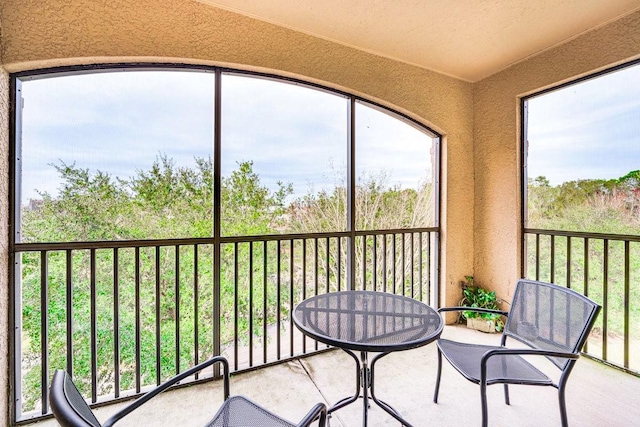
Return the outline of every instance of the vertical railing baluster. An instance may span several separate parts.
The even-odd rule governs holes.
[[[281,240],[276,241],[276,248],[277,252],[276,259],[276,269],[277,273],[276,284],[277,288],[276,293],[277,304],[276,313],[276,329],[277,327],[276,336],[276,359],[281,360],[281,312],[282,308],[281,303],[281,285],[282,287],[281,278]]]
[[[571,236],[567,236],[567,245],[566,250],[567,254],[566,271],[566,285],[570,290],[572,280],[571,276],[572,268],[572,249],[571,240],[572,242]]]
[[[134,281],[135,291],[135,366],[136,388],[136,393],[140,393],[141,389],[141,317],[140,312],[141,308],[140,291],[140,248],[136,245],[134,258],[135,265],[134,269],[135,273]]]
[[[325,251],[326,249],[325,258],[325,268],[326,274],[325,293],[329,293],[330,291],[330,239],[328,236],[325,241]]]
[[[48,290],[49,286],[48,273],[48,256],[46,251],[40,251],[41,262],[40,293],[41,302],[40,300],[41,342],[41,394],[42,398],[41,402],[42,414],[47,414],[49,402],[48,396],[49,366],[49,355],[48,346],[49,338],[48,305],[49,299]]]
[[[91,350],[91,400],[93,403],[97,402],[97,321],[97,316],[96,312],[97,308],[97,279],[96,256],[96,250],[91,248],[90,253],[90,308],[91,312],[90,317],[90,330],[91,336],[90,340]]]
[[[391,234],[392,240],[393,238],[392,251],[392,259],[393,267],[392,274],[393,290],[393,294],[397,294],[397,270],[397,238],[396,234]]]
[[[115,398],[118,398],[120,394],[120,331],[119,323],[120,311],[119,300],[120,296],[119,289],[119,252],[118,248],[113,248],[113,312],[114,314],[113,323],[114,345],[113,343],[114,353],[114,394]]]
[[[584,270],[583,274],[584,278],[584,295],[589,297],[588,287],[589,289],[589,257],[589,238],[585,237],[584,240]]]
[[[267,255],[268,247],[266,239],[263,243],[263,310],[262,314],[263,340],[263,363],[266,363],[267,359],[267,294],[268,290],[267,287],[267,261],[268,257]]]
[[[427,233],[427,296],[431,302],[432,299],[434,307],[439,307],[440,303],[437,297],[439,293],[438,276],[439,267],[438,266],[439,259],[438,254],[438,246],[436,246],[439,241],[439,233]],[[433,246],[431,246],[431,242],[433,242]],[[435,286],[433,281],[435,278]],[[432,298],[432,293],[434,294]]]
[[[536,256],[535,271],[535,280],[540,280],[540,234],[536,232],[535,249]]]
[[[583,287],[584,291],[584,295],[588,297],[589,295],[589,254],[589,239],[585,236],[583,244],[584,255]],[[588,339],[585,343],[584,350],[586,353],[588,350]]]
[[[416,297],[415,292],[414,272],[415,266],[415,258],[414,237],[414,233],[410,233],[410,254],[411,252],[410,259],[410,272],[411,294],[411,298],[415,298]]]
[[[383,258],[382,262],[383,268],[383,292],[387,292],[388,271],[387,264],[387,240],[388,234],[384,234],[382,235],[383,239],[382,242]]]
[[[550,238],[550,277],[549,281],[552,283],[555,283],[555,235],[551,235]]]
[[[438,301],[432,295],[432,277],[433,273],[431,267],[432,262],[431,245],[432,237],[430,232],[427,232],[426,235],[427,258],[426,262],[427,266],[427,285],[426,294],[430,302],[433,300],[434,307],[438,307]],[[433,241],[436,241],[435,235]],[[437,266],[435,266],[435,267],[437,271]]]
[[[372,236],[373,240],[372,253],[372,272],[373,290],[376,291],[378,290],[377,283],[377,271],[378,267],[377,258],[377,235],[373,234]]]
[[[318,255],[319,245],[319,241],[317,237],[314,240],[314,294],[318,296],[319,290],[319,262]],[[315,350],[318,350],[318,345],[320,344],[316,340],[314,344]]]
[[[630,332],[630,323],[629,325],[630,312],[630,242],[625,240],[624,245],[624,345],[624,367],[628,369],[629,368]]]
[[[550,301],[549,305],[550,309],[552,312],[549,319],[550,321],[550,329],[548,338],[552,341],[550,342],[555,342],[556,338],[555,339],[556,334],[555,327],[555,317],[553,313],[556,309],[555,298],[556,291],[552,289],[550,292]],[[540,312],[538,308],[536,312]]]
[[[193,250],[194,268],[193,272],[194,276],[194,294],[193,298],[194,308],[193,320],[194,324],[194,365],[197,365],[199,362],[199,291],[198,268],[198,244],[193,244]],[[195,379],[199,379],[199,374],[198,371],[195,375]]]
[[[294,326],[293,321],[294,299],[294,240],[290,238],[289,245],[290,248],[289,261],[290,262],[289,269],[289,326],[288,324],[289,330],[290,356],[293,357],[294,355]]]
[[[181,370],[180,365],[180,249],[179,245],[175,245],[175,307],[175,370],[176,374],[179,374]]]
[[[252,240],[249,244],[249,309],[249,367],[253,366],[253,338],[254,334],[253,315],[253,255],[254,245]]]
[[[608,357],[608,313],[609,309],[608,304],[608,287],[609,265],[609,239],[603,239],[603,257],[604,255],[603,264],[603,306],[602,310],[603,316],[603,337],[602,358],[606,361]]]
[[[535,311],[536,313],[540,312],[540,287],[535,287]],[[540,326],[539,320],[540,320],[536,315],[536,327],[538,327],[538,331]],[[526,313],[522,313],[523,317]]]
[[[419,280],[419,300],[424,302],[423,282],[424,278],[423,271],[423,233],[421,231],[418,235],[418,244],[419,248],[418,257],[419,272],[418,270]]]
[[[571,342],[571,334],[572,316],[572,312],[571,305],[569,297],[564,297],[566,298],[565,303],[565,307],[566,319],[567,319],[564,325],[565,331],[565,346],[569,347]],[[583,316],[582,312],[577,316]]]
[[[234,341],[234,370],[238,370],[239,344],[239,273],[239,261],[238,257],[239,243],[234,241],[233,251],[234,265]]]
[[[66,351],[67,355],[66,366],[67,373],[72,377],[74,372],[73,365],[73,336],[74,332],[73,321],[73,293],[74,295],[73,285],[72,252],[70,248],[65,251],[66,269],[66,344],[67,346]]]
[[[161,251],[160,246],[155,246],[155,307],[155,335],[156,378],[156,384],[159,385],[162,379],[161,368]]]
[[[337,291],[341,291],[341,281],[342,273],[341,242],[341,237],[337,237],[337,255],[336,259],[337,264],[336,268],[337,280]]]
[[[325,240],[325,294],[330,292],[330,285],[329,264],[329,252],[330,250],[329,239],[328,236]],[[329,330],[329,316],[325,316],[326,321],[325,330]]]
[[[402,251],[401,255],[402,263],[402,295],[406,297],[406,265],[407,267],[406,260],[406,234],[402,233],[401,235],[402,241]]]
[[[367,290],[367,255],[366,244],[367,238],[366,234],[361,236],[362,240],[362,267],[361,265],[362,271],[362,288],[363,290]]]
[[[319,293],[319,258],[318,260],[319,243],[318,238],[314,238],[314,295],[318,295]]]
[[[307,275],[306,271],[307,265],[307,239],[303,239],[302,242],[302,300],[304,300],[308,297],[306,295],[307,281]],[[302,350],[303,354],[306,354],[306,334],[300,334],[302,341]]]

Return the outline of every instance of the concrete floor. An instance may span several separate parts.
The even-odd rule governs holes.
[[[438,405],[432,401],[437,361],[435,344],[420,348],[388,355],[376,365],[376,396],[390,404],[415,426],[427,426],[480,425],[479,387],[464,379],[445,362]],[[341,350],[330,352],[250,372],[231,376],[231,395],[244,395],[293,422],[298,422],[315,403],[324,401],[328,406],[355,391],[355,369],[353,359]],[[640,379],[582,357],[572,373],[567,389],[567,402],[569,422],[571,426],[640,426]],[[220,381],[169,391],[158,397],[117,424],[124,426],[197,426],[205,424],[215,413],[222,401],[222,385]],[[560,426],[560,421],[556,389],[549,387],[511,386],[511,406],[504,405],[501,385],[488,387],[490,426]],[[362,399],[333,413],[330,423],[331,427],[356,427],[362,425]],[[498,343],[499,336],[470,330],[458,326],[445,328],[443,337],[468,341]],[[369,426],[399,426],[398,422],[373,404],[369,414]],[[98,420],[104,421],[126,403],[96,409]],[[35,424],[39,427],[56,426],[54,419]]]

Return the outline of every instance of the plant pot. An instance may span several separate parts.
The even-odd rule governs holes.
[[[495,324],[495,320],[489,320],[479,317],[475,318],[467,318],[466,321],[467,328],[469,328],[488,333],[496,333]]]

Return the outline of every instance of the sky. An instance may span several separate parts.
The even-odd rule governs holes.
[[[545,176],[553,186],[577,179],[612,179],[621,177],[631,171],[640,169],[640,66],[636,65],[532,98],[528,102],[528,177]]]
[[[194,166],[194,157],[213,157],[214,73],[205,71],[120,71],[35,79],[22,82],[23,111],[21,149],[22,203],[39,198],[38,191],[57,195],[61,180],[52,164],[66,163],[95,172],[99,170],[124,179],[135,175],[137,170],[148,170],[158,155],[167,155],[179,166]],[[347,97],[299,85],[242,75],[222,74],[222,174],[227,177],[241,161],[252,161],[264,185],[275,191],[278,181],[293,184],[295,198],[311,191],[329,190],[346,180],[347,148]],[[528,102],[528,177],[545,176],[554,186],[570,180],[617,178],[640,168],[640,66],[634,66],[531,98]],[[432,177],[431,151],[434,143],[431,136],[404,122],[359,102],[356,107],[356,175],[359,180],[366,176],[386,175],[388,187],[414,188]]]
[[[199,71],[134,71],[129,70],[27,80],[22,83],[23,104],[21,152],[22,182],[22,204],[39,197],[38,192],[46,192],[55,197],[60,186],[60,179],[53,165],[68,164],[95,172],[99,170],[121,178],[130,178],[139,170],[148,170],[156,158],[162,154],[172,158],[177,166],[195,166],[194,157],[213,157],[214,73]],[[278,181],[293,184],[296,198],[310,191],[329,190],[345,179],[347,158],[347,98],[328,92],[283,82],[238,75],[222,74],[222,174],[227,177],[239,162],[252,161],[264,185],[274,190]],[[386,174],[389,186],[412,188],[431,178],[433,168],[431,162],[432,137],[410,125],[364,104],[356,106],[357,176]]]

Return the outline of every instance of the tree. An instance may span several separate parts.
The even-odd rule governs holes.
[[[285,211],[285,200],[293,191],[292,185],[278,182],[276,191],[272,192],[261,184],[259,176],[253,170],[253,162],[248,161],[238,163],[238,169],[233,171],[230,176],[222,179],[221,209],[222,213],[221,229],[223,235],[252,235],[272,233],[278,220],[280,220]]]
[[[69,259],[65,250],[47,252],[47,313],[41,311],[41,261],[39,253],[25,253],[22,257],[24,356],[24,410],[33,409],[39,399],[41,316],[47,316],[49,324],[48,350],[51,368],[64,368],[66,364],[67,286],[67,266],[71,266],[73,318],[73,338],[74,377],[85,395],[91,388],[90,361],[92,351],[90,347],[91,283],[95,283],[98,373],[98,392],[103,395],[112,391],[115,334],[119,337],[120,387],[126,389],[134,386],[136,361],[136,311],[140,309],[141,364],[139,368],[145,384],[155,380],[155,303],[160,303],[159,321],[161,328],[161,376],[165,378],[175,372],[176,347],[180,348],[180,358],[185,365],[193,362],[194,339],[198,339],[200,356],[212,353],[213,269],[210,254],[203,245],[198,254],[198,272],[194,273],[196,254],[192,245],[174,246],[168,245],[157,248],[119,249],[117,267],[114,249],[72,250]],[[155,160],[149,170],[139,170],[129,179],[119,179],[101,171],[92,173],[87,169],[63,163],[52,165],[60,175],[62,182],[58,196],[43,193],[37,209],[23,209],[21,229],[24,242],[59,242],[211,237],[213,228],[213,176],[211,159],[195,158],[195,167],[177,167],[173,160],[161,154]],[[229,177],[222,180],[224,234],[272,233],[271,226],[282,213],[284,201],[291,191],[291,186],[280,185],[274,193],[262,185],[250,162],[242,162]],[[222,275],[221,310],[224,322],[234,310],[233,278]],[[119,306],[118,331],[113,331],[115,305]],[[174,332],[180,320],[181,344],[176,346]],[[239,286],[239,300],[246,299],[247,287]],[[194,293],[195,273],[200,283],[197,302]],[[180,319],[175,302],[176,292],[180,293]],[[194,337],[195,321],[200,322],[200,337]],[[256,294],[254,299],[257,306],[267,295]],[[247,306],[240,303],[240,316],[246,317]],[[91,270],[90,256],[95,257],[95,272]],[[272,310],[264,321],[273,321],[275,314]],[[154,292],[158,273],[160,294]],[[193,307],[199,305],[199,318],[195,318]],[[115,301],[114,288],[118,288],[118,301]],[[225,328],[227,340],[232,328]],[[248,325],[240,324],[240,334]],[[119,271],[116,284],[114,267]]]
[[[356,230],[379,230],[408,229],[433,226],[435,210],[433,199],[432,183],[424,183],[417,189],[403,189],[387,184],[387,177],[384,172],[374,176],[363,176],[355,192]],[[322,191],[316,194],[309,194],[296,200],[289,209],[290,231],[301,233],[337,231],[346,231],[347,211],[347,194],[346,187],[337,177],[334,191]],[[406,257],[404,266],[402,257],[393,251],[403,251],[408,254],[412,249],[410,241],[399,242],[393,242],[394,236],[390,235],[383,238],[390,240],[388,245],[382,244],[381,238],[368,237],[365,243],[368,263],[387,270],[387,274],[380,273],[379,277],[388,277],[389,284],[394,287],[393,279],[395,272],[403,272],[407,274],[398,273],[397,277],[410,277],[412,257]],[[360,237],[355,243],[356,282],[365,284],[369,282],[369,288],[373,287],[372,277],[362,277],[364,257],[363,244]],[[322,244],[319,248],[322,259],[328,257],[332,260],[347,259],[347,246],[343,245],[339,254],[337,247],[328,248]],[[345,272],[335,270],[337,263],[329,261],[328,265],[334,270],[322,273],[333,277],[333,284],[338,276],[345,277]],[[428,250],[429,242],[427,238],[421,242],[423,247],[416,249],[424,252]],[[376,248],[376,260],[370,259],[374,244]],[[402,286],[409,286],[409,278]],[[389,263],[395,259],[395,265]],[[343,270],[347,264],[342,264]]]

